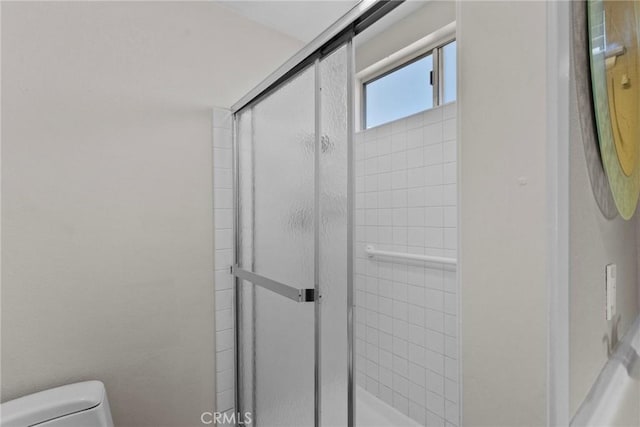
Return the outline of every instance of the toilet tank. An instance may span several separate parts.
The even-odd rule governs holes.
[[[86,381],[63,386],[39,392],[0,404],[0,427],[25,427],[29,426],[48,427],[113,427],[113,423],[105,389],[103,383],[99,381]]]

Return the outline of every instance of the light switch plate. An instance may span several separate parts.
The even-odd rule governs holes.
[[[616,313],[616,283],[617,269],[616,264],[610,264],[606,266],[606,281],[605,285],[606,293],[606,320],[612,320]]]

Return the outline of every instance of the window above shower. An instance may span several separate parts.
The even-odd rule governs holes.
[[[456,100],[456,39],[450,39],[425,52],[415,55],[410,59],[388,65],[362,80],[362,128],[367,129],[388,123]]]

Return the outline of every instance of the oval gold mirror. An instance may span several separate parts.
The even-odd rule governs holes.
[[[593,99],[601,157],[617,209],[623,218],[630,219],[635,212],[640,192],[640,58],[638,50],[640,35],[640,2],[634,1],[604,0],[589,0],[588,7],[591,75]]]

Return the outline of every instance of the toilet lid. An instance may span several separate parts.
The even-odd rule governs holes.
[[[102,403],[105,393],[103,384],[99,381],[86,381],[67,385],[43,391],[12,400],[1,404],[0,409],[2,427],[13,427],[39,424],[46,421],[94,408]]]

